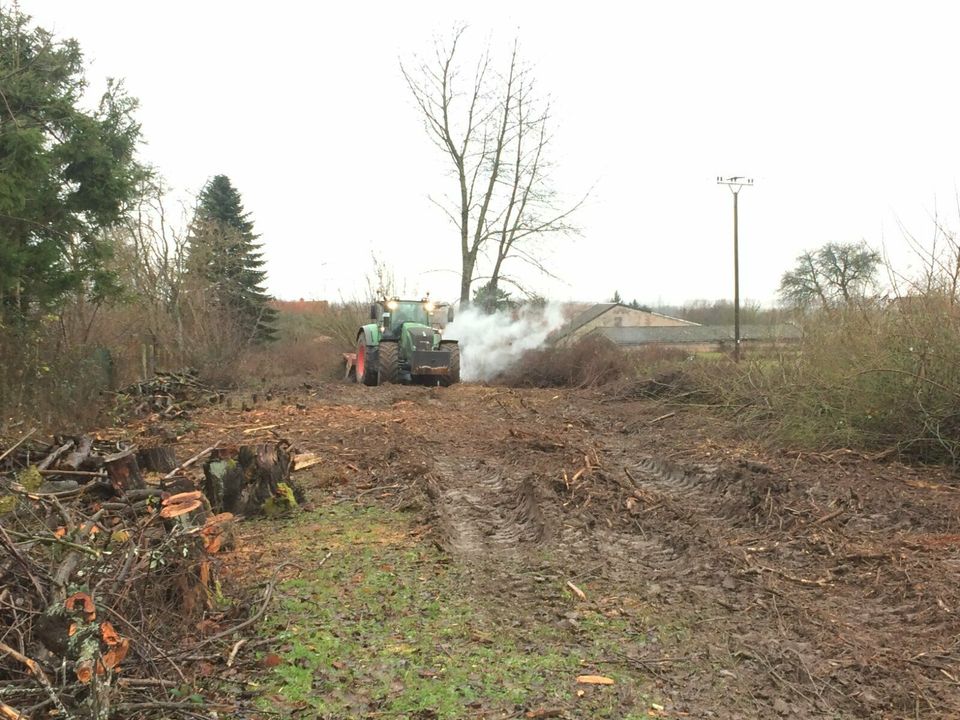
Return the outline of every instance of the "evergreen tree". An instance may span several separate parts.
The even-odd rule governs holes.
[[[106,268],[111,248],[101,231],[119,221],[143,173],[134,156],[141,129],[132,116],[138,104],[116,83],[110,83],[95,112],[78,107],[85,85],[82,53],[75,40],[58,41],[44,29],[29,27],[30,18],[13,9],[0,8],[0,241],[0,326],[37,319],[44,310],[55,309],[68,293],[85,292],[98,299],[118,290],[117,277]]]
[[[620,304],[622,303],[622,298],[619,292],[620,291],[615,290],[614,294],[610,301],[611,303]]]
[[[512,309],[517,306],[517,302],[513,300],[509,293],[499,288],[492,285],[492,283],[487,283],[475,289],[473,299],[473,305],[480,308],[487,314],[492,314],[500,310],[505,310]]]
[[[270,299],[263,286],[266,275],[263,258],[250,214],[244,210],[240,195],[226,175],[218,175],[209,181],[200,194],[190,230],[188,265],[192,271],[200,274],[213,289],[217,301],[239,327],[245,338],[259,342],[275,339],[276,310],[269,305]]]

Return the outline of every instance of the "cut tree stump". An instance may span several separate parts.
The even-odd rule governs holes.
[[[137,459],[139,464],[142,469],[149,472],[169,473],[179,467],[174,448],[168,447],[155,447],[140,450],[137,454]]]
[[[104,460],[104,467],[111,484],[116,491],[123,493],[132,489],[142,489],[146,487],[138,465],[135,450],[131,448],[115,455],[107,456]]]
[[[288,442],[278,442],[217,449],[210,460],[204,464],[204,490],[214,512],[229,512],[242,515],[279,514],[294,507],[305,498],[302,491],[290,477],[292,461]]]

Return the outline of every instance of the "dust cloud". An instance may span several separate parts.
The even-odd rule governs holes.
[[[461,378],[466,381],[488,381],[518,361],[524,353],[542,346],[550,334],[563,326],[565,321],[561,306],[557,303],[539,307],[525,306],[515,311],[504,310],[490,315],[471,307],[462,311],[444,331],[444,338],[458,340],[461,347]]]

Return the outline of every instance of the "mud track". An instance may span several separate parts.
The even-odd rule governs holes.
[[[524,391],[463,385],[447,389],[329,385],[307,399],[260,408],[249,424],[279,423],[286,437],[326,458],[313,477],[324,493],[403,507],[423,515],[433,540],[471,571],[472,586],[464,590],[490,596],[530,622],[555,622],[566,606],[544,590],[543,578],[570,580],[587,590],[590,602],[639,614],[650,628],[642,643],[625,643],[624,661],[639,667],[672,702],[668,710],[697,717],[910,718],[960,717],[960,483],[948,471],[879,463],[848,452],[820,455],[762,451],[719,421],[679,407],[666,419],[663,405],[573,391]],[[205,425],[218,425],[212,412]]]

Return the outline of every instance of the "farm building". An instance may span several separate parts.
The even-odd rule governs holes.
[[[685,326],[613,327],[595,327],[591,334],[602,336],[622,347],[658,347],[668,349],[680,349],[691,353],[724,351],[733,349],[735,333],[733,326],[707,326],[690,324]],[[773,325],[744,325],[740,327],[741,347],[780,347],[797,342],[802,338],[802,332],[798,326],[791,324]]]
[[[662,327],[697,327],[696,323],[658,313],[638,309],[619,303],[600,303],[589,307],[576,315],[564,329],[556,341],[560,344],[570,344],[599,329],[632,329]]]

